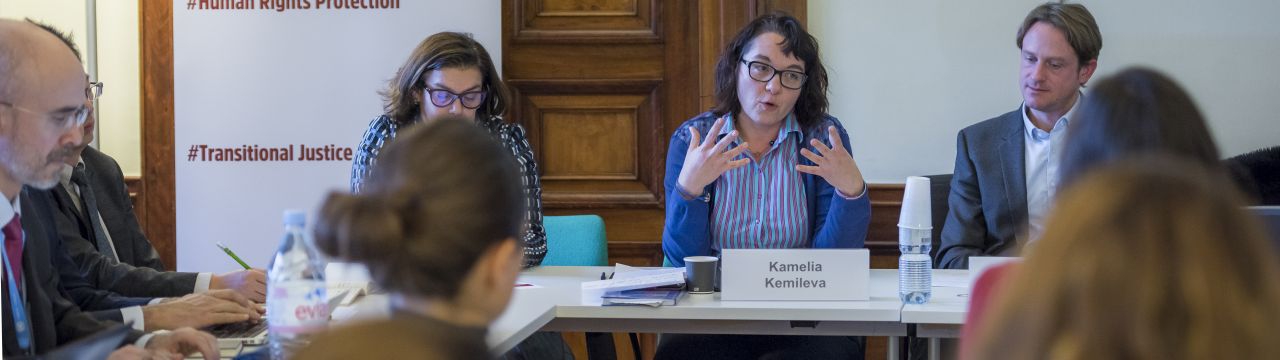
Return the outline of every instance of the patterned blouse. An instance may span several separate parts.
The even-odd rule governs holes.
[[[487,130],[513,153],[522,171],[521,179],[527,197],[528,225],[526,232],[521,238],[524,244],[524,261],[523,266],[527,268],[540,265],[547,252],[546,239],[541,208],[541,186],[533,152],[527,140],[524,129],[519,124],[505,123],[501,117],[495,116],[485,120],[478,120],[477,124]],[[394,138],[400,126],[385,115],[381,115],[371,121],[355,153],[351,177],[351,190],[354,194],[360,192],[376,161],[376,157],[385,144]]]

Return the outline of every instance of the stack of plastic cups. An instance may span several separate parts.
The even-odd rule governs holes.
[[[901,255],[899,261],[899,294],[902,301],[907,304],[922,304],[929,301],[931,294],[932,260],[930,255],[932,242],[931,235],[932,229],[930,191],[930,180],[924,177],[912,176],[907,179],[899,222],[899,240]]]

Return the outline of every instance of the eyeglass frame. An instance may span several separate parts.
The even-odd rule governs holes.
[[[779,84],[785,88],[793,90],[798,90],[802,89],[808,77],[808,75],[801,71],[779,69],[766,63],[759,61],[751,61],[744,59],[740,59],[740,62],[747,65],[746,68],[750,78],[756,81],[767,83],[770,81],[780,73],[786,73],[797,74],[801,76],[800,83],[796,87],[786,86],[780,78]],[[758,64],[771,70],[769,76],[763,80],[752,76],[751,66],[754,64]]]
[[[461,102],[461,105],[465,108],[474,110],[482,106],[487,95],[487,91],[484,89],[469,91],[461,93],[455,93],[447,89],[436,89],[426,86],[421,87],[428,97],[428,102],[439,108],[444,108],[450,106],[455,102]],[[462,97],[470,94],[477,94],[477,93],[481,95],[479,102],[474,105],[476,106],[468,106],[465,100],[462,100]],[[444,92],[450,95],[447,102],[443,104],[435,103],[433,95],[437,92]]]
[[[89,113],[93,110],[88,104],[102,96],[104,86],[102,82],[90,82],[85,91],[86,95],[86,103],[78,107],[73,111],[63,116],[56,116],[45,113],[41,113],[6,101],[0,101],[0,105],[4,105],[17,110],[39,116],[43,116],[54,120],[56,129],[64,129],[82,126],[87,121]]]

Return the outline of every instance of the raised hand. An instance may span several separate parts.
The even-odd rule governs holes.
[[[713,140],[725,125],[725,118],[719,118],[711,127],[705,139],[700,139],[700,133],[693,127],[689,127],[690,137],[689,145],[678,180],[678,184],[685,193],[696,195],[701,194],[706,186],[712,183],[727,171],[747,164],[750,160],[745,158],[736,160],[732,160],[748,149],[747,143],[743,143],[733,149],[726,150],[731,143],[737,138],[738,134],[736,130],[732,131],[717,142]]]
[[[819,152],[815,153],[807,148],[801,149],[801,155],[813,162],[814,166],[802,165],[797,165],[797,171],[822,177],[842,194],[851,197],[860,196],[864,189],[865,184],[859,168],[849,152],[845,150],[842,140],[834,126],[829,126],[827,130],[832,147],[828,147],[817,139],[811,139],[811,146]]]

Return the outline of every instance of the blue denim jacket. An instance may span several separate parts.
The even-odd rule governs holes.
[[[676,129],[671,138],[667,155],[664,189],[666,196],[666,213],[662,245],[665,256],[673,266],[684,266],[683,257],[704,255],[719,256],[713,248],[710,233],[711,207],[714,201],[716,182],[704,188],[703,196],[687,200],[680,194],[677,183],[690,141],[688,127],[694,127],[702,134],[708,134],[717,117],[708,111],[688,120]],[[867,192],[853,199],[846,199],[836,193],[835,188],[819,175],[802,174],[806,197],[811,238],[809,248],[860,248],[864,246],[870,218],[870,202]],[[817,124],[804,130],[804,136],[795,151],[799,152],[813,138],[829,145],[826,128],[835,125],[847,152],[850,150],[847,132],[836,118],[827,115]],[[814,165],[811,161],[801,156],[800,165]]]

